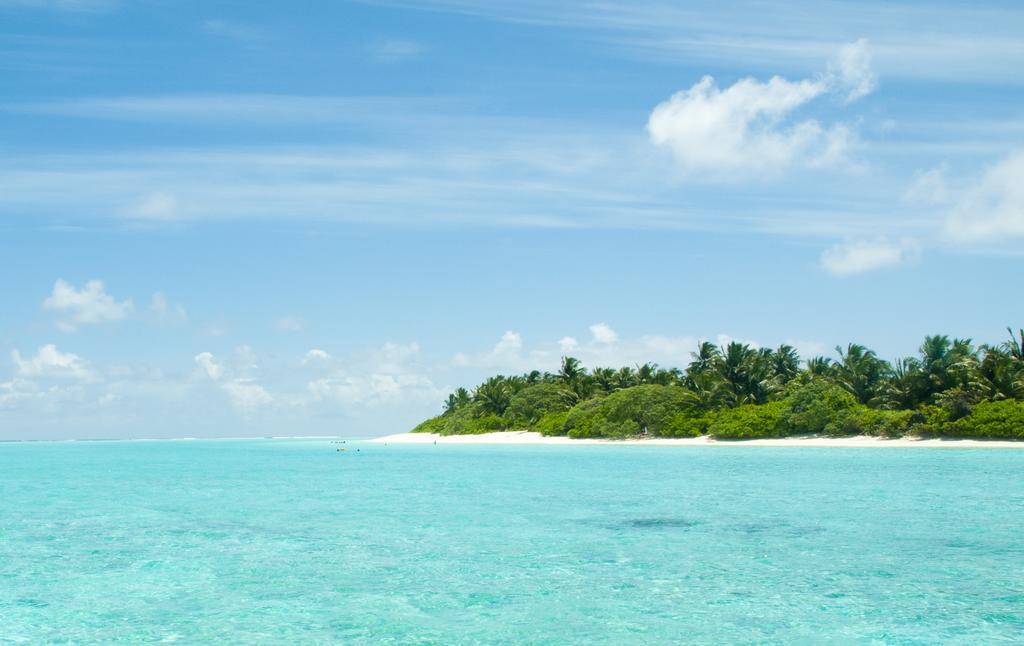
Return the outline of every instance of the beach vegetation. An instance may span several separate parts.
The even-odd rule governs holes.
[[[575,357],[563,357],[556,372],[532,371],[519,376],[493,376],[472,390],[460,387],[445,400],[441,414],[419,424],[413,431],[449,435],[511,430],[529,430],[575,438],[688,437],[707,435],[727,439],[805,435],[869,435],[889,437],[920,435],[1024,439],[1024,331],[1011,332],[1008,342],[977,346],[970,340],[940,335],[926,336],[915,354],[888,361],[860,343],[836,347],[834,357],[815,356],[802,363],[796,349],[786,344],[772,350],[734,341],[718,346],[709,342],[699,343],[685,368],[666,368],[654,363],[620,367],[587,367]]]

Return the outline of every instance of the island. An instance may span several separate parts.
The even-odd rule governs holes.
[[[495,375],[473,389],[459,388],[445,401],[442,413],[419,424],[410,433],[381,440],[413,442],[478,435],[474,443],[515,443],[547,438],[558,443],[618,440],[624,442],[704,444],[746,439],[759,444],[777,443],[781,437],[826,439],[818,444],[849,446],[879,445],[882,439],[900,440],[889,445],[934,445],[955,438],[970,444],[1004,445],[1024,439],[1024,328],[1015,335],[1008,327],[1010,338],[999,345],[979,344],[943,335],[927,336],[915,355],[888,362],[861,344],[836,346],[836,359],[818,356],[802,362],[796,350],[787,344],[772,350],[734,341],[720,347],[706,341],[699,345],[686,369],[664,368],[652,363],[631,367],[585,369],[576,358],[565,356],[557,373],[534,371],[518,376]]]

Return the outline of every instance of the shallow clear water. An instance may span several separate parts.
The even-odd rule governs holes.
[[[345,454],[328,441],[267,440],[0,444],[0,642],[425,643],[891,643],[895,644],[1024,642],[1024,452],[989,449],[858,449],[590,446],[388,446],[348,442]]]

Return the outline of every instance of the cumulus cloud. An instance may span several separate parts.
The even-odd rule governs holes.
[[[0,383],[0,409],[13,408],[17,406],[22,402],[33,398],[39,396],[39,388],[34,382],[26,379],[16,378],[8,382]]]
[[[12,358],[19,376],[24,377],[61,378],[69,378],[83,380],[89,380],[94,378],[93,374],[86,366],[81,358],[77,354],[60,352],[54,344],[46,344],[38,349],[36,355],[30,358],[23,359],[18,350],[12,350]]]
[[[119,302],[105,292],[103,281],[91,280],[80,290],[62,279],[58,279],[54,285],[52,294],[42,302],[44,309],[58,311],[71,317],[58,322],[58,326],[65,331],[73,331],[80,325],[122,320],[135,309],[131,299]]]
[[[999,242],[1024,236],[1024,151],[1016,151],[986,170],[976,181],[954,194],[951,207],[946,216],[943,231],[945,239],[962,244]]]
[[[287,317],[280,317],[275,321],[274,326],[276,330],[286,332],[299,332],[303,330],[303,325],[301,321],[295,318],[285,316]]]
[[[345,368],[336,370],[328,376],[308,382],[307,390],[315,399],[335,401],[348,406],[360,405],[372,407],[387,403],[398,405],[419,404],[440,402],[450,389],[436,386],[428,376],[421,374],[415,363],[421,347],[415,342],[405,344],[388,342],[374,351],[350,358],[345,362]]]
[[[836,244],[825,250],[821,256],[821,266],[828,272],[838,276],[846,276],[899,265],[914,259],[920,252],[916,244],[908,240],[893,242],[883,239],[872,240],[850,241]]]
[[[244,414],[249,414],[256,408],[273,402],[273,398],[265,388],[251,380],[245,379],[239,379],[222,384],[222,388],[228,395],[233,405]]]
[[[506,331],[501,338],[489,352],[475,354],[457,353],[452,362],[457,366],[466,367],[470,366],[483,367],[507,368],[520,366],[524,363],[522,353],[523,342],[520,334],[513,331]]]
[[[607,323],[596,323],[588,327],[592,337],[584,344],[569,336],[526,350],[520,334],[508,331],[491,351],[476,353],[458,353],[452,363],[458,367],[472,367],[515,372],[535,369],[553,371],[558,368],[561,356],[570,355],[578,359],[587,367],[632,365],[652,361],[682,365],[689,361],[689,353],[697,347],[696,337],[675,337],[652,335],[643,336],[637,339],[622,339]]]
[[[371,374],[342,375],[310,381],[306,388],[318,400],[331,399],[347,405],[361,405],[374,406],[382,404],[399,402],[404,403],[430,401],[441,401],[448,389],[438,387],[426,376],[411,374],[397,374],[369,373]]]
[[[589,326],[594,342],[602,344],[611,344],[617,342],[618,338],[618,334],[614,330],[604,323],[599,323]]]
[[[839,93],[845,93],[845,101],[851,102],[870,94],[877,88],[878,81],[871,64],[871,56],[867,40],[862,38],[852,43],[843,46],[835,57],[829,64],[826,79]]]
[[[182,304],[178,303],[171,303],[163,292],[157,292],[153,294],[148,310],[158,321],[174,321],[183,322],[188,320],[187,312]]]
[[[403,344],[387,342],[369,359],[374,369],[384,372],[403,372],[407,370],[408,364],[420,354],[420,347],[418,343],[414,342]]]
[[[202,352],[194,357],[195,362],[211,380],[215,381],[219,380],[223,373],[223,369],[215,359],[213,354],[209,352]]]
[[[211,352],[202,352],[194,357],[195,362],[206,376],[226,394],[234,407],[245,416],[249,415],[257,408],[272,403],[274,399],[269,392],[254,379],[246,374],[256,368],[254,352],[247,346],[240,346],[236,350],[232,368],[228,370]]]
[[[722,90],[711,76],[705,76],[688,90],[680,91],[654,109],[646,127],[652,142],[671,151],[683,175],[727,179],[774,175],[795,164],[811,167],[828,166],[844,162],[853,134],[843,123],[825,127],[812,118],[796,122],[790,118],[796,110],[828,92],[842,92],[849,101],[873,91],[875,84],[865,41],[843,47],[828,73],[820,78],[792,81],[776,76],[765,82],[747,77]]]
[[[331,355],[325,351],[321,349],[314,348],[309,350],[304,357],[302,361],[302,365],[307,365],[327,362],[331,360]]]

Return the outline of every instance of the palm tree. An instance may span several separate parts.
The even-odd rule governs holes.
[[[695,374],[714,370],[718,360],[721,356],[718,347],[708,341],[702,341],[698,347],[697,351],[690,353],[693,360],[687,368],[687,375],[691,376]]]
[[[612,368],[595,368],[592,372],[592,376],[594,383],[598,389],[605,393],[610,393],[617,389],[616,382],[616,371]]]
[[[813,377],[824,377],[830,375],[832,371],[832,361],[828,357],[816,356],[806,360],[806,371]]]
[[[844,349],[837,345],[836,350],[839,355],[839,360],[834,367],[834,377],[837,383],[853,395],[861,404],[867,404],[880,395],[883,386],[891,371],[889,364],[883,360],[879,359],[874,352],[861,345],[851,343]]]
[[[655,377],[658,370],[658,364],[648,362],[642,365],[638,365],[636,368],[636,377],[639,384],[650,384],[655,383]]]
[[[505,376],[498,375],[490,378],[478,387],[473,394],[473,400],[479,404],[481,409],[485,412],[500,416],[504,414],[510,402],[512,394]]]
[[[1005,343],[1002,348],[982,347],[984,354],[977,367],[977,380],[986,398],[995,401],[1003,399],[1024,399],[1024,369],[1021,368],[1022,364],[1015,359],[1012,353],[1012,348],[1006,348]]]
[[[1019,329],[1019,341],[1014,335],[1012,329],[1008,327],[1007,331],[1010,335],[1009,341],[1004,343],[1003,347],[1006,353],[1018,364],[1024,364],[1024,329]]]
[[[721,407],[729,400],[729,393],[725,383],[715,372],[709,371],[698,372],[687,378],[688,391],[693,395],[692,399],[694,408],[702,411],[706,411]]]
[[[715,371],[723,382],[731,404],[736,405],[747,403],[766,403],[779,391],[779,384],[772,378],[771,363],[772,351],[767,349],[759,350],[738,342],[731,342],[722,349],[715,363]]]
[[[453,413],[460,408],[469,404],[473,400],[470,394],[464,387],[459,387],[454,393],[450,394],[444,404],[444,414],[447,415]]]
[[[784,385],[796,377],[799,372],[800,366],[800,360],[797,351],[791,346],[783,344],[774,352],[771,358],[772,369],[777,379]]]
[[[922,400],[922,377],[919,360],[911,357],[896,360],[891,376],[883,387],[882,401],[885,408],[896,409],[908,409],[916,407]]]
[[[616,372],[615,379],[615,385],[617,389],[623,389],[638,385],[638,379],[633,369],[627,366],[621,368]]]
[[[583,369],[578,359],[567,356],[563,356],[561,366],[558,375],[559,379],[566,383],[570,383],[585,373],[585,369]]]

